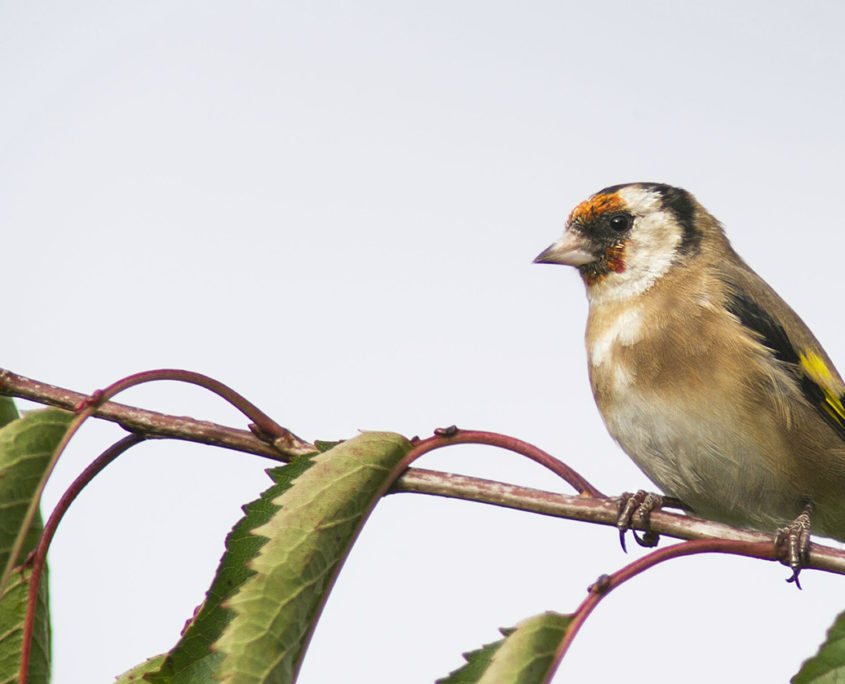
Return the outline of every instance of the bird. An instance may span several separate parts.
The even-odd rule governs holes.
[[[686,190],[662,183],[640,182],[606,187],[576,206],[568,217],[562,237],[538,255],[534,262],[575,266],[585,284],[588,303],[586,338],[589,380],[597,407],[610,435],[663,494],[677,499],[692,514],[727,524],[775,533],[775,545],[789,537],[784,562],[791,566],[795,583],[808,551],[810,532],[845,542],[845,384],[825,351],[801,318],[734,250],[720,223]]]

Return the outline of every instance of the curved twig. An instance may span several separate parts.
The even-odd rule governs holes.
[[[567,465],[536,446],[513,437],[491,432],[459,429],[455,426],[437,429],[434,436],[418,442],[414,447],[415,457],[436,449],[456,444],[481,444],[495,446],[509,450],[527,457],[552,471],[573,486],[579,494],[598,498],[605,496],[582,476]]]
[[[5,592],[14,567],[21,553],[28,532],[39,509],[40,501],[47,482],[57,462],[59,457],[66,447],[69,441],[86,419],[93,413],[93,407],[86,407],[79,412],[70,423],[54,452],[51,456],[32,495],[21,525],[10,550],[6,566],[0,579],[0,597]]]
[[[208,421],[202,421],[187,417],[173,416],[113,402],[104,402],[97,406],[95,412],[96,417],[119,424],[126,430],[144,435],[149,438],[167,437],[224,447],[285,462],[292,458],[314,450],[314,446],[290,433],[291,437],[289,446],[283,443],[269,444],[250,431],[231,428]],[[88,395],[31,379],[4,369],[0,369],[0,394],[25,399],[71,411],[82,402],[91,399]]]
[[[472,443],[493,445],[508,449],[527,456],[556,472],[569,481],[580,491],[598,492],[586,480],[550,455],[527,443],[517,439],[493,433],[474,431],[462,431],[452,427],[435,430],[435,436],[422,440],[415,440],[412,447],[393,468],[371,498],[369,506],[358,525],[354,536],[357,536],[375,506],[394,485],[411,464],[426,453],[438,448],[459,443]],[[342,561],[333,568],[328,581],[329,587],[333,585],[343,565]],[[316,617],[310,621],[304,640],[305,645],[309,642],[317,623]],[[319,616],[328,597],[328,592],[325,592],[314,615]],[[295,679],[301,660],[299,660],[294,675]]]
[[[122,378],[104,389],[95,391],[91,396],[79,402],[78,408],[92,403],[95,408],[117,394],[131,387],[153,381],[168,380],[183,382],[200,386],[218,395],[239,410],[255,424],[258,436],[266,441],[272,440],[273,444],[292,448],[303,446],[309,452],[316,450],[312,445],[305,443],[288,430],[280,425],[243,396],[222,382],[201,373],[180,369],[156,369],[157,370],[144,371]]]
[[[44,489],[60,456],[71,439],[86,420],[93,415],[102,404],[118,393],[134,386],[158,380],[176,380],[201,386],[217,394],[236,407],[256,424],[261,435],[272,439],[274,443],[291,445],[304,444],[301,440],[274,421],[241,395],[222,383],[202,374],[178,369],[160,369],[132,374],[79,400],[74,407],[75,415],[44,470],[28,506],[22,525],[12,546],[6,566],[0,579],[0,596],[5,591],[9,578],[23,547],[26,534],[36,515]],[[3,373],[0,380],[4,387],[7,383],[7,374]]]
[[[28,599],[24,625],[20,665],[18,678],[19,684],[26,684],[27,680],[39,586],[50,544],[60,522],[70,505],[82,490],[91,480],[120,455],[133,446],[146,440],[142,435],[130,434],[112,445],[83,470],[62,495],[44,527],[38,543],[31,557],[32,569],[29,579]]]
[[[671,559],[696,554],[714,552],[745,556],[768,560],[777,560],[776,549],[771,539],[764,542],[750,542],[725,539],[702,539],[683,542],[654,551],[645,556],[634,561],[611,575],[603,575],[592,585],[588,589],[588,595],[573,615],[573,619],[568,628],[555,653],[552,666],[548,674],[549,680],[554,675],[568,649],[581,627],[598,603],[614,589],[646,570],[658,564]]]

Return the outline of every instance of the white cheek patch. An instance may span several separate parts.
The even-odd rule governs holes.
[[[610,274],[587,289],[590,303],[623,299],[641,294],[669,269],[673,262],[682,239],[682,230],[671,213],[661,209],[660,197],[657,193],[638,187],[628,187],[620,190],[619,195],[635,217],[635,222],[625,241],[623,258],[625,270]]]

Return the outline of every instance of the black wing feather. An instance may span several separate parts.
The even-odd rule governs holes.
[[[736,317],[742,325],[754,332],[761,343],[771,350],[776,360],[788,365],[797,380],[797,384],[803,395],[825,421],[838,433],[841,438],[845,439],[845,418],[841,414],[841,408],[845,399],[845,395],[833,396],[808,375],[802,364],[801,356],[790,340],[783,326],[754,300],[733,291],[728,297],[726,309]]]

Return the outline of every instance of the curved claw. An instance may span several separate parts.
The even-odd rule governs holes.
[[[799,578],[800,573],[809,556],[810,532],[811,514],[814,506],[809,502],[798,517],[786,527],[777,530],[774,543],[776,548],[782,556],[781,561],[792,569],[792,575],[785,581],[795,584],[798,589],[802,589]]]
[[[799,575],[801,570],[802,569],[798,568],[793,570],[793,574],[788,578],[786,580],[787,583],[795,583],[797,589],[799,590],[803,589],[800,583]]]
[[[664,498],[660,495],[640,490],[633,494],[625,492],[619,497],[618,506],[617,528],[619,529],[620,541],[623,551],[627,552],[625,537],[626,532],[631,529],[634,539],[640,546],[653,547],[657,545],[660,536],[649,529],[650,516],[651,512],[660,509],[664,503]],[[632,524],[636,516],[644,530],[643,536],[639,536],[632,529]]]
[[[625,536],[631,525],[634,513],[642,503],[646,495],[645,490],[640,490],[633,494],[626,492],[622,493],[617,503],[617,527],[619,531],[619,539],[623,552],[627,553],[626,540]]]
[[[632,534],[636,542],[641,546],[647,548],[652,548],[657,546],[659,542],[659,534],[648,528],[641,536],[637,535],[636,531],[632,529]]]

